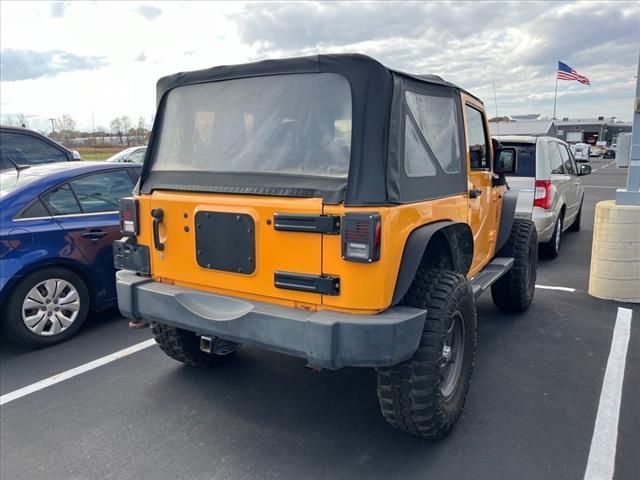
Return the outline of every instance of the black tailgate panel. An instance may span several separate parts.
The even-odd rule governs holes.
[[[252,274],[255,270],[255,224],[253,219],[250,215],[244,214],[201,211],[195,214],[196,232],[196,256],[198,264],[204,268],[244,274]]]

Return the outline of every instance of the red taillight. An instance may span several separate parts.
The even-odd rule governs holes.
[[[120,224],[121,234],[129,236],[136,236],[138,233],[138,209],[137,200],[131,197],[121,198],[119,204]]]
[[[549,209],[551,205],[551,184],[550,180],[535,180],[535,187],[534,206],[540,207],[544,209]]]
[[[362,262],[368,263],[379,260],[380,256],[381,236],[381,222],[380,215],[375,213],[346,213],[342,220],[341,232],[342,236],[342,258],[349,261]]]

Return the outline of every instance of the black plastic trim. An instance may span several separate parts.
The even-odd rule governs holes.
[[[274,274],[274,283],[277,288],[287,289],[321,294],[335,296],[339,294],[340,286],[340,282],[339,277],[328,275],[314,275],[276,271]]]
[[[302,214],[297,214],[275,213],[274,218],[274,229],[281,231],[308,232],[312,233],[337,234],[340,233],[340,228],[341,220],[340,216],[326,215]]]
[[[500,249],[507,241],[511,232],[512,227],[515,216],[518,194],[518,192],[514,190],[507,190],[503,196],[502,202],[501,215],[498,234],[495,251],[497,253]]]
[[[150,266],[150,254],[149,247],[137,244],[135,237],[126,236],[113,242],[113,255],[114,267],[119,270],[132,270],[138,273],[149,275],[151,271]]]

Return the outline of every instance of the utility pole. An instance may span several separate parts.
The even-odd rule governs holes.
[[[49,119],[51,123],[52,130],[52,134],[55,133],[55,123],[54,125],[55,119],[53,118],[49,118]]]

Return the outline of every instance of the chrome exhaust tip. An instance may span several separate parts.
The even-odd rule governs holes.
[[[202,336],[200,338],[200,350],[206,353],[210,354],[212,350],[212,337]]]

